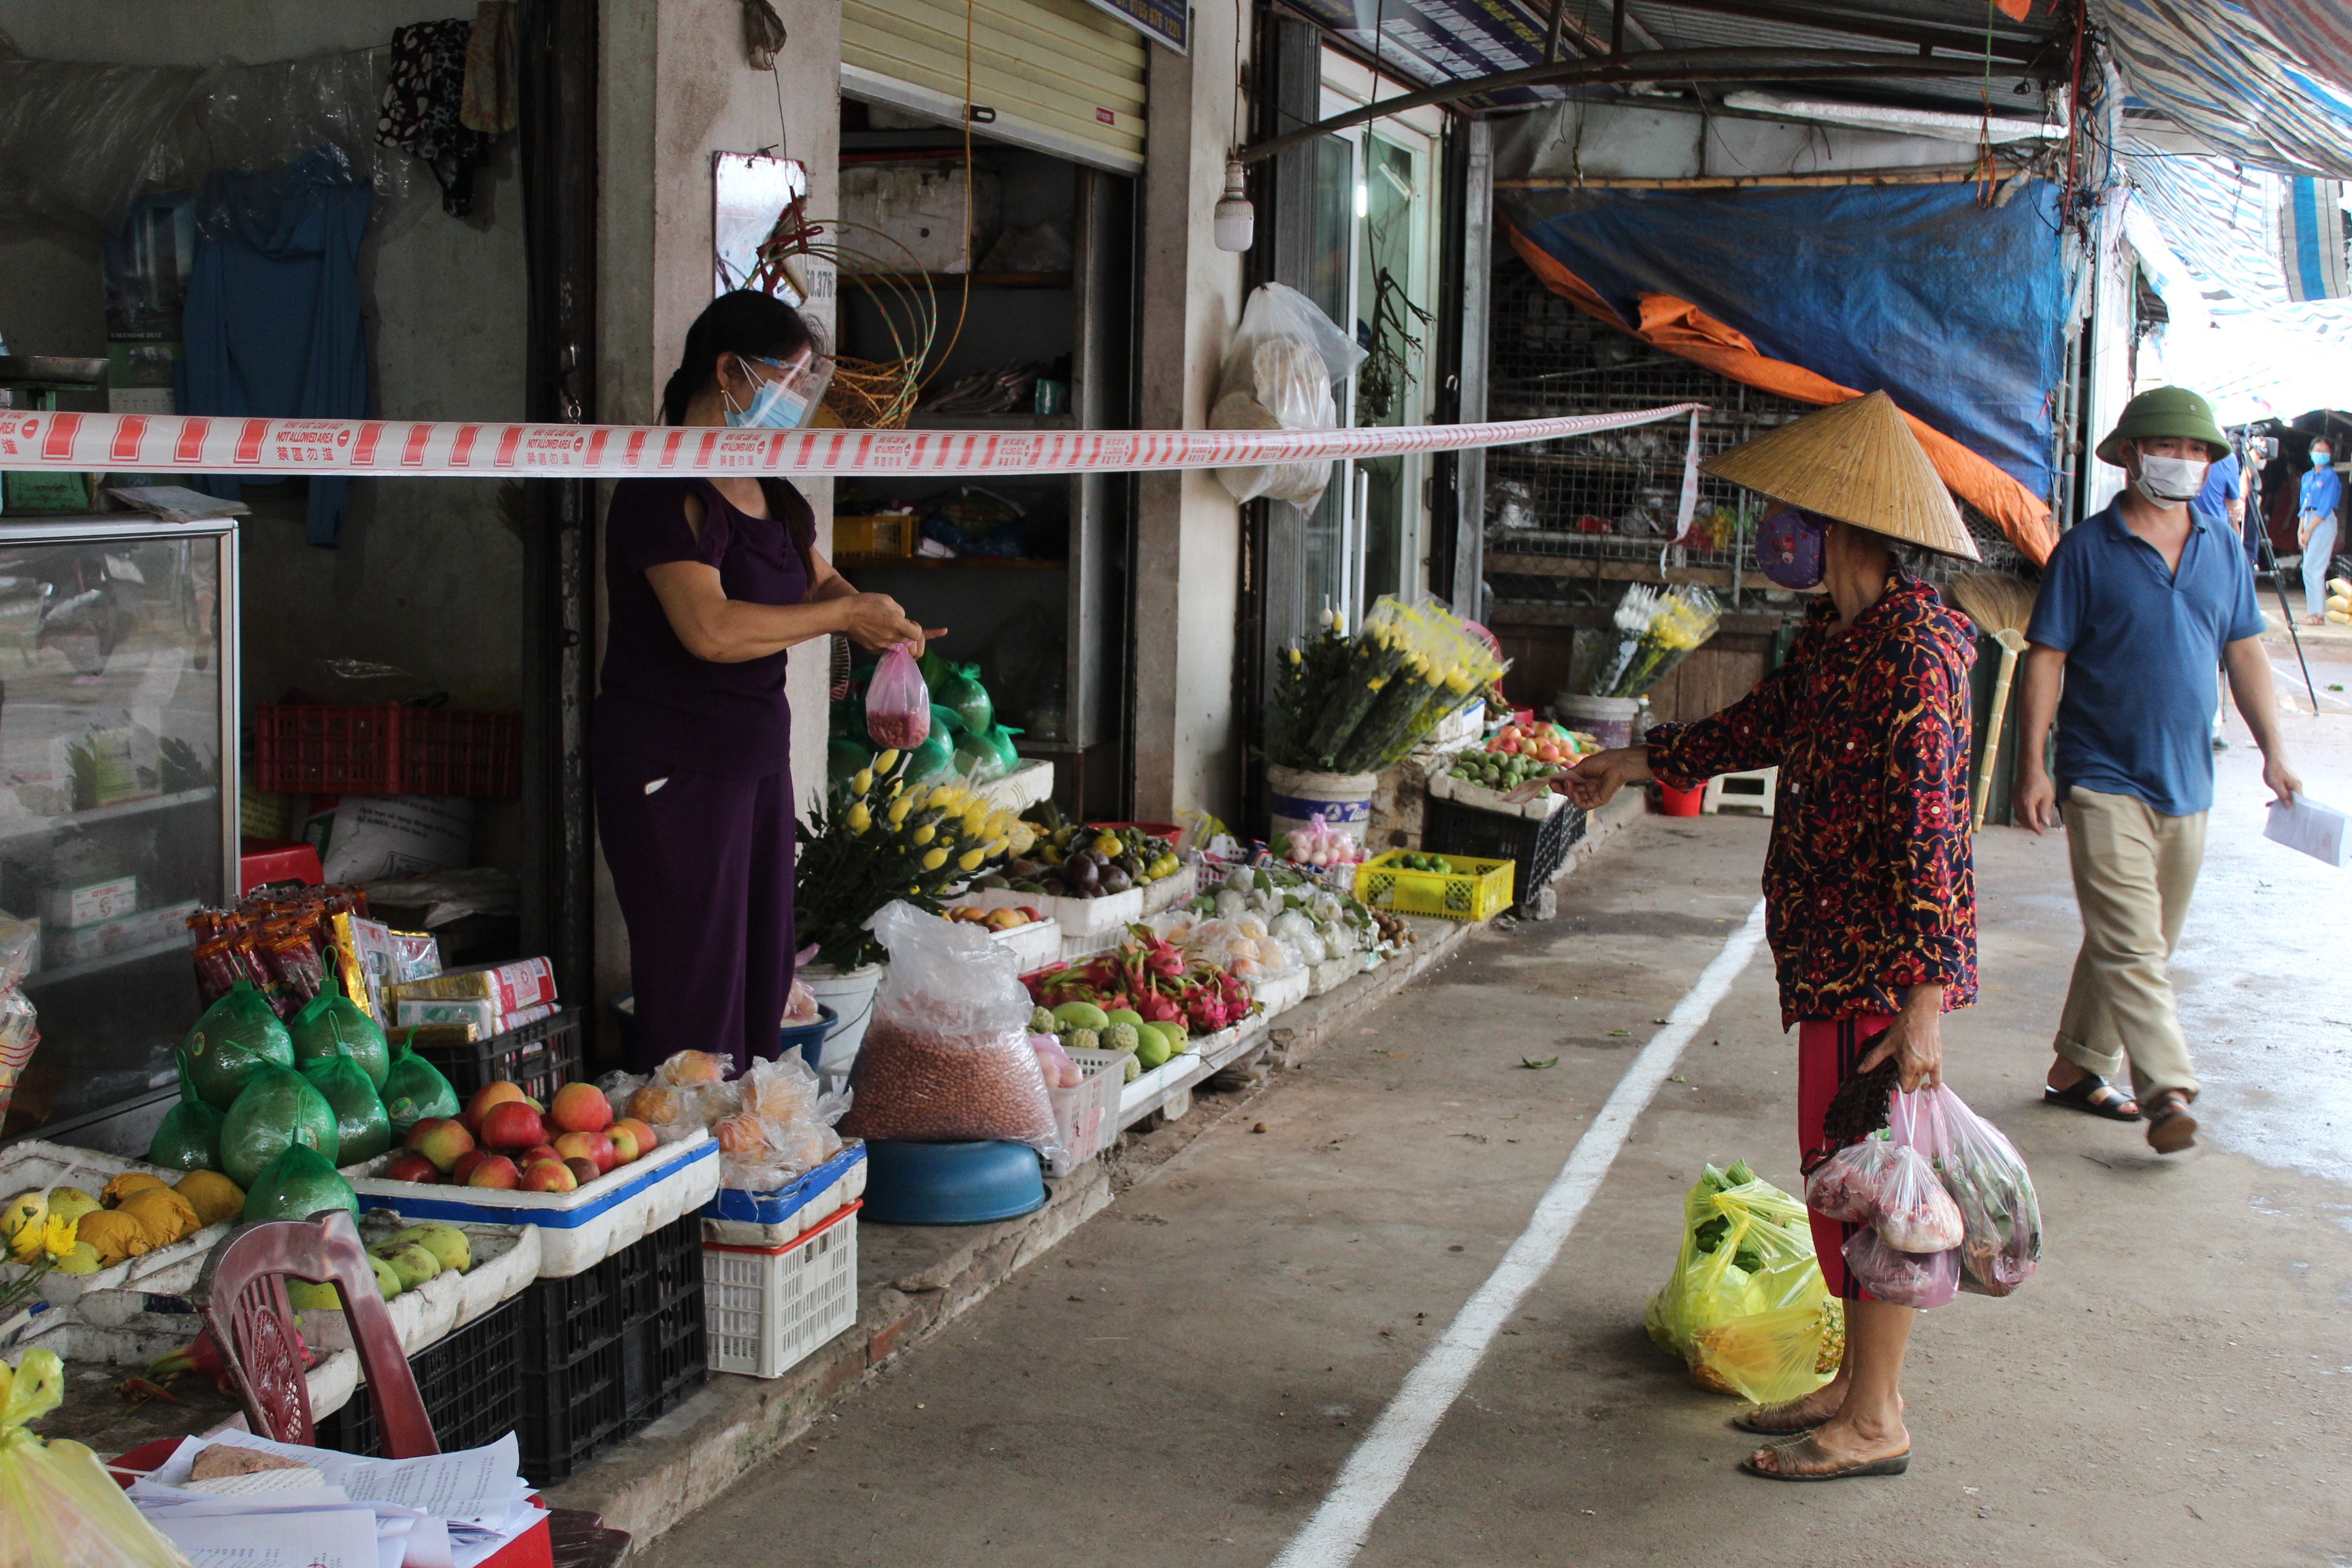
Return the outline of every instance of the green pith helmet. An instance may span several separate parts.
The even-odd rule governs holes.
[[[2111,433],[2095,449],[2095,456],[2108,464],[2123,467],[2123,443],[2146,438],[2168,437],[2204,442],[2211,448],[2211,457],[2217,461],[2230,451],[2227,438],[2217,424],[2209,401],[2188,388],[2167,386],[2143,393],[2130,399]]]

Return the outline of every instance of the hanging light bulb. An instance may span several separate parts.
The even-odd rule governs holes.
[[[1227,161],[1225,190],[1213,208],[1213,241],[1219,249],[1230,252],[1246,252],[1254,243],[1255,209],[1246,194],[1244,166],[1236,157]]]

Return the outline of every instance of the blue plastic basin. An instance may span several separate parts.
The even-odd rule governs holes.
[[[871,1222],[915,1225],[979,1224],[1013,1218],[1040,1209],[1047,1200],[1038,1154],[1030,1145],[1008,1142],[928,1143],[873,1140],[866,1144],[868,1166],[864,1218]]]

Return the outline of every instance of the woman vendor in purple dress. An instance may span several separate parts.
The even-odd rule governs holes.
[[[786,695],[787,649],[836,633],[875,650],[930,637],[889,595],[859,593],[814,548],[814,515],[805,499],[782,479],[686,478],[619,480],[609,506],[605,547],[609,620],[592,742],[600,838],[629,935],[638,1031],[632,1067],[642,1071],[683,1048],[729,1053],[741,1071],[751,1054],[773,1056],[793,977],[795,802],[789,767],[792,723]],[[689,329],[680,363],[663,392],[663,422],[673,426],[791,428],[808,423],[826,370],[812,329],[792,307],[763,294],[740,290],[716,299]]]

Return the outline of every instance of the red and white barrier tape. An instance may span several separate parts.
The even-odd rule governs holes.
[[[1464,425],[1287,430],[997,432],[812,429],[783,432],[737,428],[261,418],[0,410],[0,468],[267,476],[303,473],[429,477],[632,478],[715,474],[961,476],[1178,470],[1378,457],[1522,444],[1657,422],[1703,405],[1682,404],[1629,413]]]

